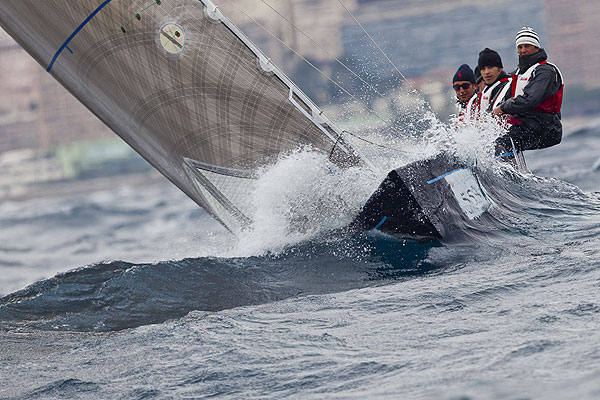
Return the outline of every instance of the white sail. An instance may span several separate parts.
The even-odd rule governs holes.
[[[50,73],[99,118],[179,188],[231,230],[236,231],[249,222],[247,199],[258,168],[275,161],[281,153],[308,145],[329,155],[332,161],[340,165],[356,165],[362,161],[335,127],[321,115],[320,110],[209,0],[83,0],[71,1],[3,0],[0,9],[0,25]]]

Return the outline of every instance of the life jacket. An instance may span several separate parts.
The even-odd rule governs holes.
[[[541,102],[534,110],[534,111],[542,113],[556,114],[560,113],[563,99],[564,80],[562,74],[556,65],[544,61],[535,64],[522,74],[512,75],[511,92],[511,97],[516,97],[524,94],[524,89],[532,78],[533,78],[535,69],[541,64],[547,64],[555,68],[561,79],[561,85],[558,91]]]
[[[479,114],[479,108],[482,95],[481,91],[472,96],[464,110],[464,119],[469,120],[474,120]]]
[[[486,114],[492,100],[491,98],[493,90],[502,83],[508,81],[497,96],[492,107],[492,109],[499,105],[504,98],[507,92],[509,87],[511,87],[511,78],[506,77],[499,80],[489,87],[487,85],[484,89],[482,93],[479,105],[479,115],[483,115]]]

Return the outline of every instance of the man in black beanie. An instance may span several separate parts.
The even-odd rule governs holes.
[[[503,66],[500,55],[496,51],[486,48],[479,53],[478,64],[485,86],[483,90],[479,105],[480,109],[479,114],[483,115],[492,111],[504,97],[510,86],[506,86],[510,80],[509,76],[503,71]]]
[[[463,63],[458,69],[454,75],[453,80],[453,87],[456,93],[457,101],[460,106],[462,115],[467,104],[476,91],[477,87],[475,83],[475,79],[474,74],[469,65]]]

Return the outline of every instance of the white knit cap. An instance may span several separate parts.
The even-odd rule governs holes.
[[[517,48],[520,44],[529,44],[539,48],[541,47],[538,34],[530,27],[524,27],[516,34],[516,44]]]

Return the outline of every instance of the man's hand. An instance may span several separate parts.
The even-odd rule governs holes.
[[[503,114],[504,113],[501,109],[501,106],[497,106],[494,110],[493,108],[492,115],[495,116],[499,116]]]

